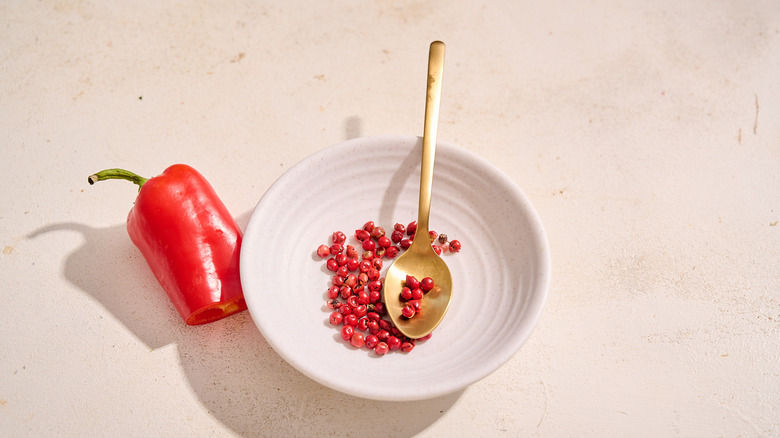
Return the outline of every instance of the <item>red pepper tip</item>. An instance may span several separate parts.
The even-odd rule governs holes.
[[[200,325],[210,323],[224,318],[247,309],[247,306],[243,296],[237,296],[225,301],[220,302],[209,305],[190,314],[185,321],[187,325]]]

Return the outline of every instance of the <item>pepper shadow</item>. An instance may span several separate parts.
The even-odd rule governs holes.
[[[349,419],[351,430],[377,430],[376,420],[370,415],[355,416],[355,412],[393,413],[393,417],[405,419],[392,424],[393,435],[410,436],[423,431],[440,418],[461,396],[462,392],[422,401],[406,402],[386,402],[361,399],[335,391],[310,379],[285,362],[265,341],[248,312],[243,312],[213,323],[200,326],[186,326],[151,273],[142,256],[129,240],[124,224],[103,228],[96,228],[83,224],[67,222],[43,227],[31,233],[28,238],[41,238],[48,233],[77,232],[83,236],[84,243],[68,255],[63,264],[63,274],[68,281],[96,300],[151,350],[175,343],[179,356],[179,363],[193,391],[210,414],[228,428],[241,436],[332,436],[344,434],[344,420]],[[240,227],[244,230],[251,214],[251,210],[236,218]]]
[[[150,349],[160,348],[173,342],[175,338],[169,328],[179,317],[165,295],[159,287],[141,254],[132,244],[127,234],[124,224],[103,228],[97,228],[75,222],[64,222],[41,227],[26,237],[33,240],[49,233],[75,232],[83,235],[84,241],[82,245],[68,255],[63,265],[63,274],[68,281],[99,302],[120,321],[140,340]]]

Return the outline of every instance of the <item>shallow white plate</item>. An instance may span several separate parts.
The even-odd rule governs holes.
[[[546,234],[532,204],[512,180],[487,161],[463,149],[444,143],[437,142],[430,223],[430,228],[462,242],[463,251],[444,255],[453,276],[453,301],[446,317],[430,339],[417,345],[409,354],[393,351],[381,357],[366,349],[355,349],[340,339],[339,329],[329,324],[325,296],[331,276],[314,252],[321,243],[330,244],[331,232],[339,230],[351,237],[369,219],[386,228],[416,220],[422,139],[415,137],[383,136],[349,140],[311,155],[287,171],[263,194],[248,224],[242,246],[240,264],[243,291],[253,319],[270,345],[291,365],[319,383],[351,395],[378,400],[412,400],[430,398],[461,390],[490,374],[510,359],[529,337],[542,312],[550,279],[550,258]]]

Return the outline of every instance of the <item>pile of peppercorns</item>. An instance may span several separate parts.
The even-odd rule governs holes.
[[[411,339],[403,335],[387,317],[387,312],[382,297],[383,282],[382,271],[385,259],[393,259],[401,252],[409,248],[416,233],[417,225],[416,220],[405,226],[399,223],[395,224],[388,238],[385,228],[375,225],[374,221],[368,221],[354,233],[355,245],[347,243],[347,235],[341,231],[332,232],[330,245],[322,244],[316,250],[317,255],[326,261],[326,268],[334,273],[327,294],[326,306],[331,310],[329,321],[334,326],[341,326],[341,337],[355,347],[372,349],[378,355],[383,355],[392,350],[411,351],[417,342],[429,339],[431,334],[419,339]],[[440,255],[446,252],[457,253],[462,249],[459,240],[448,240],[447,235],[429,231],[429,237],[433,249]],[[423,294],[422,281],[430,291],[434,286],[432,278],[426,277],[419,281],[407,277],[406,285],[410,292],[417,288]],[[419,298],[416,309],[413,300],[406,300],[413,313],[408,310],[402,315],[411,319],[419,310]]]

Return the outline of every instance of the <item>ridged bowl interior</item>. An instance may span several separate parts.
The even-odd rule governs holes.
[[[329,243],[332,231],[341,230],[351,237],[369,219],[389,229],[397,222],[406,223],[416,220],[422,140],[414,136],[382,136],[354,139],[323,149],[293,166],[270,187],[258,203],[245,232],[240,261],[243,291],[253,319],[268,342],[288,363],[317,382],[344,393],[377,400],[416,400],[440,396],[461,390],[498,369],[516,353],[531,334],[542,312],[550,282],[550,259],[547,238],[536,211],[518,186],[495,166],[469,151],[441,142],[437,143],[432,198],[430,228],[462,242],[462,252],[443,254],[453,276],[453,300],[446,316],[429,341],[419,343],[411,353],[392,352],[380,358],[367,349],[357,350],[340,339],[339,329],[329,324],[325,296],[331,276],[314,252],[320,244]]]

